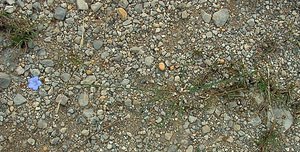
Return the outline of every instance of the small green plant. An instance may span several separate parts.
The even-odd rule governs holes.
[[[11,46],[16,47],[22,48],[26,49],[28,47],[28,43],[33,40],[34,37],[36,36],[35,27],[30,20],[24,17],[20,18],[16,17],[12,17],[11,15],[6,13],[2,11],[1,13],[0,11],[0,31],[5,32],[10,40],[12,41]]]
[[[280,137],[280,134],[278,130],[277,131],[274,124],[270,129],[264,132],[264,133],[260,138],[257,143],[261,152],[267,152],[276,151],[280,151],[282,146],[280,145],[282,145]]]

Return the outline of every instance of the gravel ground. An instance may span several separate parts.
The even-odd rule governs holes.
[[[0,0],[0,45],[0,151],[10,152],[33,151],[78,151],[82,152],[101,151],[165,151],[169,152],[232,151],[300,151],[300,48],[300,2],[295,0],[131,0],[13,0]],[[5,25],[16,22],[21,17],[25,17],[29,24],[17,22],[16,26],[20,29],[34,28],[35,37],[13,47],[10,32]],[[41,83],[37,90],[31,87],[32,78],[38,78]],[[3,20],[6,15],[16,20]]]

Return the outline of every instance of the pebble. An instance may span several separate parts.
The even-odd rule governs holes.
[[[78,97],[78,102],[81,107],[83,107],[87,106],[89,102],[89,98],[88,94],[84,92],[85,93],[80,94]]]
[[[229,18],[229,10],[227,9],[220,9],[220,10],[214,13],[212,19],[213,19],[216,26],[219,27],[224,26],[227,21]]]
[[[38,69],[30,69],[30,74],[31,72],[32,76],[39,76],[40,74],[40,70]]]
[[[177,152],[178,151],[178,147],[175,145],[173,144],[169,146],[167,150],[167,152]]]
[[[55,11],[54,16],[55,19],[63,21],[65,18],[67,13],[66,9],[65,9],[61,7],[56,7]]]
[[[132,100],[128,99],[127,98],[124,102],[125,106],[130,107],[132,104]]]
[[[213,33],[211,32],[207,32],[206,35],[207,38],[212,38],[213,37]]]
[[[70,79],[71,75],[68,73],[65,73],[61,74],[60,78],[65,82],[68,82]]]
[[[147,56],[145,59],[145,63],[147,66],[151,66],[154,60],[154,57],[150,56]]]
[[[175,76],[174,80],[175,82],[179,82],[180,80],[180,76]]]
[[[0,88],[4,89],[9,87],[9,86],[11,82],[11,78],[8,74],[1,72],[0,73]]]
[[[125,9],[121,8],[117,8],[117,12],[121,19],[122,20],[126,20],[128,16],[127,11],[126,13]]]
[[[110,143],[107,144],[107,149],[109,150],[113,148],[113,145]]]
[[[201,15],[204,22],[209,23],[210,22],[212,17],[211,14],[206,13],[204,10],[201,10]]]
[[[164,71],[165,71],[166,67],[164,62],[160,62],[158,65],[159,70]]]
[[[172,136],[173,136],[173,132],[168,132],[170,133],[165,133],[165,139],[167,140],[171,140]]]
[[[188,119],[190,123],[194,123],[197,119],[197,117],[193,116],[189,116]]]
[[[85,136],[88,136],[89,134],[89,130],[85,129],[81,131],[81,134]]]
[[[95,40],[94,42],[93,40],[93,45],[94,49],[98,50],[102,47],[104,42],[102,41],[104,40]]]
[[[206,125],[202,127],[202,132],[205,134],[210,132],[211,130],[211,128],[207,125]]]
[[[97,12],[100,8],[102,5],[100,2],[97,2],[93,4],[92,3],[91,8],[93,12]]]
[[[194,150],[192,149],[194,149],[193,145],[189,145],[186,151],[187,152],[193,152]]]
[[[126,8],[127,7],[129,3],[128,0],[119,0],[118,6],[119,5],[121,7]]]
[[[57,96],[55,101],[58,103],[59,103],[64,106],[66,105],[69,99],[68,98],[68,97],[63,94],[60,94]]]
[[[27,139],[28,144],[33,145],[31,146],[35,145],[35,139],[31,138]]]
[[[51,138],[50,143],[51,145],[55,145],[59,143],[60,139],[59,137],[56,137],[52,139]]]
[[[43,129],[47,128],[47,122],[45,120],[41,119],[40,119],[37,124],[38,128]]]
[[[96,77],[93,75],[89,75],[91,76],[87,76],[83,81],[82,79],[81,84],[85,85],[89,85],[93,84],[96,80]]]
[[[44,59],[46,60],[41,60],[40,63],[45,67],[53,67],[54,66],[54,62],[53,61],[49,59]]]
[[[5,6],[4,10],[6,13],[10,13],[10,14],[14,12],[16,9],[16,7],[14,6]]]
[[[182,12],[181,15],[182,19],[184,19],[188,18],[189,14],[186,10]]]
[[[6,0],[4,1],[10,5],[14,4],[15,2],[15,0]]]
[[[87,2],[86,4],[85,0],[76,0],[76,2],[78,10],[88,10],[88,7],[89,9]]]
[[[23,103],[27,102],[26,98],[24,98],[21,94],[17,94],[14,98],[13,100],[15,105],[18,105],[16,106],[20,105],[25,104]]]
[[[16,72],[18,75],[21,75],[24,74],[25,71],[24,68],[21,67],[21,66],[18,66],[15,71],[16,71]],[[0,79],[1,79],[1,78]],[[0,80],[1,81],[1,80]]]

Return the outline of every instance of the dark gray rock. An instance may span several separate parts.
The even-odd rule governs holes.
[[[54,15],[54,18],[58,20],[64,20],[66,16],[67,12],[66,9],[65,9],[61,7],[56,7]]]
[[[8,74],[0,72],[0,88],[4,89],[7,88],[9,87],[7,86],[9,86],[11,82],[11,78]]]

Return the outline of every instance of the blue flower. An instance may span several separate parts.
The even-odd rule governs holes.
[[[28,86],[29,88],[36,91],[42,83],[39,79],[38,76],[35,76],[31,78],[28,80],[29,85],[28,83]]]

